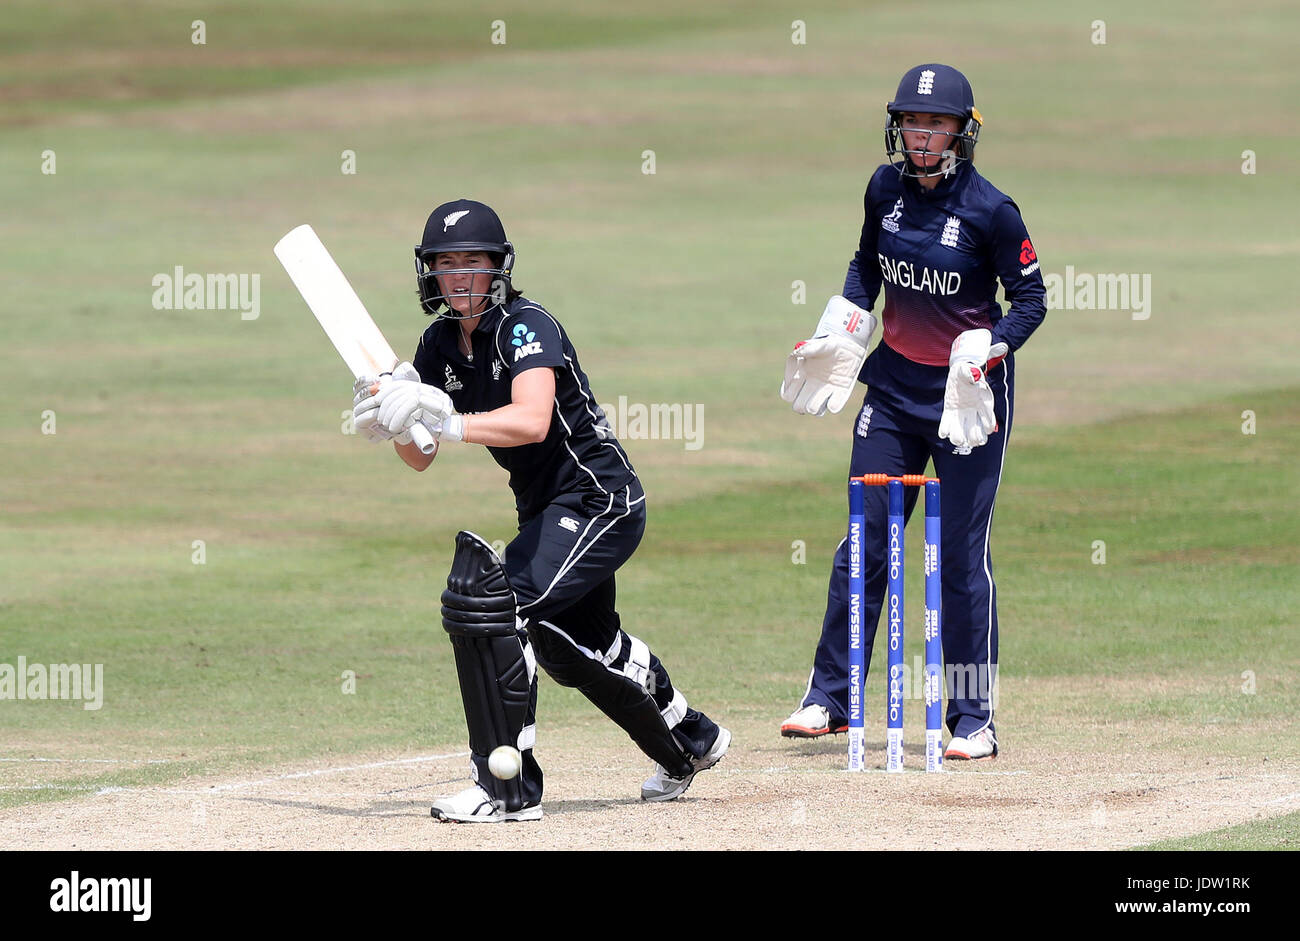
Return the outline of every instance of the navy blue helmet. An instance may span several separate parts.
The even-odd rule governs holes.
[[[947,176],[961,161],[972,161],[983,119],[975,105],[970,83],[960,71],[948,65],[931,63],[914,67],[903,76],[894,99],[888,103],[885,131],[886,150],[892,162],[901,159],[900,172],[903,176],[921,177]],[[942,152],[930,150],[929,141],[919,150],[907,150],[902,137],[902,115],[907,112],[952,115],[961,119],[961,128]],[[943,158],[934,168],[926,168],[924,159],[918,160],[913,158],[942,153]]]
[[[467,315],[457,315],[447,302],[438,283],[437,275],[487,272],[493,275],[489,295],[470,293],[471,300],[487,297],[492,302],[482,309],[507,300],[511,293],[510,279],[515,257],[513,246],[506,237],[504,227],[496,213],[485,204],[467,199],[460,199],[438,206],[428,218],[420,244],[414,248],[418,290],[422,307],[430,314],[438,315],[444,304],[448,310],[440,315],[452,319],[469,319],[482,313],[477,302],[471,307],[478,312]],[[434,270],[435,258],[439,253],[480,251],[490,254],[495,268],[450,269]]]

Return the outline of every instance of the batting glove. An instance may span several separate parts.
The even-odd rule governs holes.
[[[394,377],[391,381],[383,382],[374,397],[379,402],[378,421],[392,433],[398,435],[408,430],[415,422],[423,420],[430,431],[441,430],[447,419],[456,414],[450,398],[444,391],[420,382],[417,378],[403,378],[409,374],[403,367],[407,364],[401,364],[394,371]]]
[[[988,440],[988,435],[998,430],[994,409],[994,396],[986,378],[987,370],[996,365],[1007,355],[1009,348],[1005,342],[992,344],[990,330],[981,328],[962,332],[953,342],[950,352],[950,368],[944,396],[944,407],[938,432],[940,438],[947,438],[957,449],[983,446]]]
[[[368,441],[376,443],[389,439],[404,445],[413,443],[408,429],[396,435],[387,429],[378,419],[380,403],[376,394],[379,387],[397,377],[418,380],[418,374],[410,363],[402,363],[390,374],[386,373],[381,376],[359,376],[354,384],[353,423],[355,430]]]
[[[368,441],[375,443],[394,438],[393,434],[378,421],[379,402],[370,389],[384,381],[388,381],[389,377],[361,376],[355,381],[352,410],[353,425],[357,433]]]
[[[830,299],[812,338],[797,344],[787,358],[781,398],[791,404],[795,413],[818,416],[841,411],[852,393],[858,376],[866,357],[871,336],[877,325],[876,317],[837,294]]]

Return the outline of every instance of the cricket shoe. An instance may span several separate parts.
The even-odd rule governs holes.
[[[435,801],[431,809],[431,816],[438,820],[462,823],[494,823],[539,820],[543,816],[541,805],[537,804],[514,811],[506,811],[479,784],[474,784],[455,795]]]
[[[944,753],[944,759],[967,760],[984,760],[994,758],[997,754],[997,745],[992,729],[985,727],[965,737],[955,737],[951,739]]]
[[[839,724],[832,728],[828,710],[823,706],[815,704],[797,709],[781,726],[782,737],[801,738],[814,738],[833,733],[842,733],[848,730],[847,724]]]
[[[726,728],[718,726],[718,735],[713,744],[703,757],[691,757],[693,770],[684,777],[678,778],[668,774],[662,765],[656,765],[655,773],[642,784],[641,791],[641,798],[646,801],[659,802],[672,800],[684,794],[698,773],[713,767],[720,761],[727,751],[731,740],[731,733]]]

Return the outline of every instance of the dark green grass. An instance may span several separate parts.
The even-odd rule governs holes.
[[[787,30],[790,17],[781,3],[728,0],[703,5],[671,0],[637,8],[620,3],[505,0],[481,9],[461,3],[388,0],[364,3],[281,0],[272,3],[145,0],[111,6],[94,3],[49,4],[33,0],[18,0],[5,6],[6,28],[0,35],[0,124],[27,124],[91,107],[110,114],[159,102],[190,101],[340,79],[371,78],[433,68],[461,68],[492,55],[571,52],[595,47],[612,48],[669,37],[679,39],[728,27],[741,18],[766,18]],[[205,43],[193,43],[195,20],[205,22]],[[505,44],[493,43],[495,21],[505,22]],[[806,16],[830,5],[816,2],[802,12]]]

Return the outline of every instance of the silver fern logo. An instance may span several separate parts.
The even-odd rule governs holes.
[[[471,210],[461,210],[449,214],[443,218],[444,226],[444,233],[447,231],[448,227],[453,226]]]

